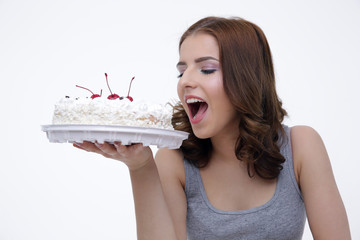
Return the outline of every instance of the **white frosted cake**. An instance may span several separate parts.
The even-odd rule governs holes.
[[[132,101],[132,102],[125,98],[121,100],[120,99],[110,100],[105,97],[87,98],[75,98],[65,97],[56,103],[52,123],[57,125],[66,124],[81,124],[104,125],[113,125],[130,126],[156,128],[173,130],[171,122],[172,112],[172,108],[170,105],[152,104],[142,101]]]
[[[135,100],[129,95],[131,84],[135,77],[130,80],[130,86],[126,96],[121,97],[111,91],[108,81],[108,76],[105,72],[106,82],[111,95],[106,96],[102,96],[102,89],[99,94],[93,93],[90,89],[77,85],[75,86],[91,92],[92,96],[83,98],[74,98],[66,96],[58,101],[55,106],[51,125],[43,125],[42,129],[47,135],[50,142],[62,143],[69,142],[82,142],[86,141],[102,143],[106,142],[110,143],[119,142],[124,145],[128,145],[140,143],[144,146],[155,145],[160,148],[164,147],[175,149],[180,147],[183,140],[187,138],[189,133],[180,131],[175,131],[171,123],[173,109],[171,105],[167,104],[157,104],[144,101]]]

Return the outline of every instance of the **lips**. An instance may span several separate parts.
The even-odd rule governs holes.
[[[188,107],[190,116],[189,116],[191,123],[199,123],[204,117],[208,108],[208,104],[202,99],[198,97],[191,96],[187,96],[186,98],[186,102]]]

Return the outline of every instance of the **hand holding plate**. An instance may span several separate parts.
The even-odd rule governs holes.
[[[153,161],[153,154],[151,149],[147,146],[143,146],[143,144],[122,145],[121,142],[116,142],[112,144],[105,142],[103,144],[95,143],[85,141],[82,143],[73,143],[74,147],[84,150],[88,152],[92,152],[97,153],[104,156],[104,157],[113,159],[118,160],[126,164],[130,170],[135,170],[140,168],[146,165],[149,161]]]

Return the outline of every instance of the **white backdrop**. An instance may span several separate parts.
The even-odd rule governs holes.
[[[136,232],[132,195],[127,168],[121,163],[77,150],[69,144],[51,144],[40,130],[40,125],[50,123],[54,103],[64,95],[77,96],[88,96],[86,91],[76,88],[75,84],[85,86],[98,93],[102,89],[107,93],[104,73],[108,72],[113,91],[121,95],[126,93],[131,76],[136,76],[131,95],[138,99],[146,99],[156,102],[166,102],[176,98],[177,71],[175,65],[178,60],[177,44],[181,33],[193,22],[208,15],[225,16],[239,16],[254,22],[263,29],[271,46],[276,70],[278,91],[291,117],[285,121],[290,125],[304,124],[312,126],[321,134],[329,152],[338,186],[346,207],[354,239],[360,239],[360,192],[358,186],[360,179],[359,137],[360,45],[360,0],[291,1],[199,0],[167,1],[155,0],[131,1],[127,2],[104,0],[98,1],[0,0],[0,74],[1,84],[0,103],[1,115],[0,149],[0,240],[37,239],[136,239]],[[311,239],[310,230],[306,228],[304,239]]]

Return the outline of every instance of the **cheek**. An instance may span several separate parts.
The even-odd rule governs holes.
[[[226,113],[233,113],[235,108],[231,102],[228,95],[226,93],[223,84],[222,78],[220,77],[213,82],[211,86],[212,90],[213,96],[216,96],[216,107],[220,109],[222,111]]]
[[[218,76],[218,77],[214,79],[214,80],[210,82],[209,80],[208,84],[208,88],[212,90],[210,91],[219,99],[224,100],[224,99],[228,100],[228,97],[226,93],[225,92],[223,84],[222,77]]]

